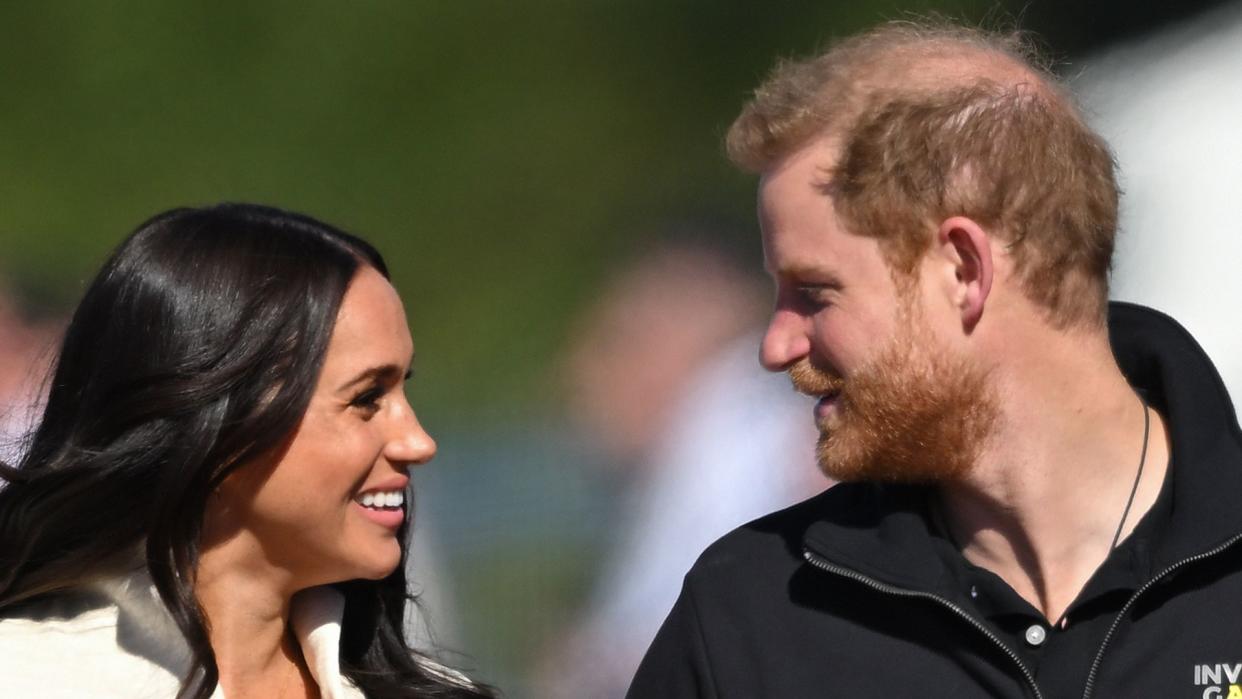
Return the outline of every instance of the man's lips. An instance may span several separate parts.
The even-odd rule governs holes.
[[[838,410],[840,397],[846,383],[844,379],[825,369],[814,366],[806,357],[788,369],[788,375],[795,390],[806,395],[817,399],[814,410],[816,421],[821,424]]]
[[[817,421],[822,421],[828,418],[834,412],[838,409],[838,404],[840,395],[840,391],[833,391],[819,397],[814,406],[814,413]]]

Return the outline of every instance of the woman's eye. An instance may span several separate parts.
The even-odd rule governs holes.
[[[378,387],[374,387],[360,394],[350,401],[350,406],[368,413],[373,413],[379,409],[379,402],[383,395],[384,391]]]

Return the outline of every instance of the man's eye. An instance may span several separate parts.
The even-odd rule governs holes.
[[[831,289],[823,286],[815,285],[800,285],[797,289],[798,297],[806,304],[810,306],[822,307],[830,304]]]

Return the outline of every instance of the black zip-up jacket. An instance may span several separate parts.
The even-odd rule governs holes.
[[[1057,629],[994,574],[966,562],[936,526],[926,510],[927,490],[911,486],[841,485],[803,503],[741,527],[710,546],[687,575],[681,596],[648,652],[627,695],[630,699],[891,698],[1219,698],[1242,697],[1242,442],[1232,404],[1215,369],[1189,334],[1170,318],[1136,305],[1111,305],[1110,332],[1115,354],[1128,379],[1166,419],[1171,441],[1170,467],[1155,505],[1095,573],[1068,610],[1065,623]]]

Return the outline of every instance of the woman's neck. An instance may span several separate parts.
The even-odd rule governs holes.
[[[244,699],[248,697],[317,697],[318,693],[288,622],[292,591],[281,573],[238,554],[228,543],[203,550],[196,570],[195,595],[208,621],[208,635],[219,673],[219,683],[228,699]]]

